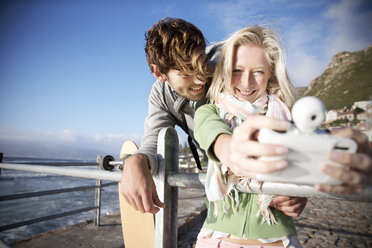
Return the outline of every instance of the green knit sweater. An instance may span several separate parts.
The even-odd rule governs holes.
[[[234,211],[229,197],[225,196],[225,202],[227,211],[223,211],[223,205],[222,200],[212,204],[207,203],[210,208],[208,212],[210,213],[205,220],[203,227],[221,232],[232,234],[239,237],[252,238],[273,238],[291,235],[296,235],[295,227],[292,218],[285,215],[280,210],[272,209],[274,215],[277,222],[274,226],[262,221],[262,216],[256,216],[258,209],[256,194],[243,193],[239,193],[239,205]],[[206,151],[209,158],[218,162],[218,160],[213,151],[212,143],[221,133],[232,134],[232,131],[225,125],[220,125],[224,122],[219,116],[219,110],[217,106],[209,104],[201,106],[196,112],[194,118],[195,124],[194,135],[201,147]],[[215,212],[217,212],[217,216],[213,216]],[[217,211],[215,211],[214,207],[217,207]]]

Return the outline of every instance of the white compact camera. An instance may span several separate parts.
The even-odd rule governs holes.
[[[285,133],[277,132],[273,130],[265,128],[261,129],[258,136],[258,141],[262,143],[273,144],[279,144],[287,146],[289,151],[285,158],[288,162],[288,167],[283,170],[267,174],[257,174],[257,179],[261,181],[283,182],[287,183],[304,184],[340,184],[340,181],[325,174],[322,171],[324,164],[328,164],[340,167],[345,167],[328,159],[329,152],[334,149],[348,152],[355,153],[357,149],[357,143],[352,139],[331,135],[327,132],[316,129],[325,119],[325,107],[321,100],[315,97],[308,96],[300,99],[296,102],[292,109],[292,116],[295,124]],[[283,159],[283,157],[267,156],[258,158],[264,160],[272,160]]]

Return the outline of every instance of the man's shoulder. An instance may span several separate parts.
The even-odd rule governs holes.
[[[154,98],[152,97],[159,98],[163,98],[163,95],[167,92],[165,83],[161,82],[157,80],[153,83],[150,95],[150,98]]]
[[[153,84],[151,92],[149,98],[149,104],[152,106],[158,106],[164,109],[165,110],[169,110],[169,106],[173,106],[173,105],[175,101],[176,97],[168,83],[164,82],[161,82],[157,80]]]
[[[163,83],[158,80],[157,80],[153,83],[152,88],[152,90],[161,91],[162,89],[162,85]]]
[[[152,88],[152,92],[160,94],[168,94],[172,95],[173,94],[172,89],[167,82],[161,82],[158,80],[157,80],[153,83]]]

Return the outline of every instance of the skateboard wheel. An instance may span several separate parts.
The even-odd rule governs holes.
[[[111,171],[115,166],[109,164],[110,162],[115,160],[113,156],[109,155],[104,156],[100,161],[99,164],[99,168],[105,170]]]

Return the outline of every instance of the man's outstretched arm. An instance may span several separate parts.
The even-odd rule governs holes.
[[[155,214],[159,211],[159,207],[162,208],[166,206],[160,201],[156,189],[155,184],[152,177],[152,173],[155,173],[157,169],[157,161],[156,157],[157,149],[157,140],[159,132],[163,128],[175,125],[168,112],[162,100],[162,83],[156,82],[153,86],[150,94],[149,101],[148,115],[145,121],[145,133],[139,151],[126,159],[121,180],[121,185],[120,192],[130,205],[142,213],[147,212]]]

